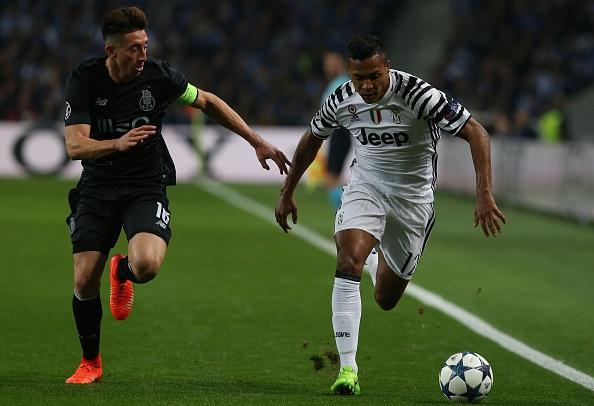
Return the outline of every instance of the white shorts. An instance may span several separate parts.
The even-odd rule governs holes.
[[[409,280],[415,271],[419,260],[434,224],[435,218],[433,203],[415,203],[395,196],[389,197],[370,184],[356,182],[345,187],[342,197],[342,204],[336,214],[335,225],[335,233],[349,229],[358,229],[366,231],[375,237],[389,267],[401,278]]]

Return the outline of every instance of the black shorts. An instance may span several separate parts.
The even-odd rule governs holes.
[[[71,190],[68,197],[71,213],[66,219],[73,247],[73,254],[88,251],[98,251],[108,256],[110,251],[116,244],[123,226],[128,241],[137,233],[146,232],[159,236],[168,244],[171,237],[170,222],[171,218],[165,186],[120,186],[102,190],[93,189],[92,193],[76,188]]]
[[[349,130],[344,127],[338,127],[332,134],[330,138],[330,142],[327,157],[327,171],[332,174],[338,177],[341,175],[345,161],[350,149],[352,136]]]

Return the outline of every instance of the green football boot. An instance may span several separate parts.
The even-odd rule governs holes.
[[[347,367],[342,367],[335,382],[331,387],[332,392],[338,395],[360,395],[360,387],[357,372],[353,370],[353,368],[349,366],[345,366]]]

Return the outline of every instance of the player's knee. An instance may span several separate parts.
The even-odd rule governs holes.
[[[131,268],[139,283],[145,283],[155,278],[158,273],[161,262],[159,259],[160,258],[147,256],[134,259],[130,259]]]
[[[337,266],[337,272],[344,273],[357,276],[360,276],[362,272],[364,264],[364,260],[358,260],[353,257],[349,255],[340,255],[338,259]]]
[[[79,298],[85,298],[94,297],[99,294],[100,284],[100,278],[95,277],[94,275],[81,273],[76,273],[75,276],[74,286],[75,292]]]

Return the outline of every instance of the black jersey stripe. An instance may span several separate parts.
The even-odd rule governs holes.
[[[425,98],[420,107],[417,115],[417,119],[420,120],[422,117],[426,107],[433,95],[431,94]]]
[[[320,114],[321,118],[325,119],[327,121],[333,122],[334,120],[327,114],[322,110],[320,110]]]
[[[331,99],[328,99],[328,102],[321,108],[327,109],[325,110],[332,112],[333,114],[336,110],[336,107],[333,103]]]
[[[348,82],[345,87],[346,92],[348,96],[348,97],[352,96],[352,95],[354,92],[350,84]]]
[[[318,126],[315,120],[313,121],[312,122],[313,127],[314,126],[317,131],[311,131],[315,134],[320,138],[325,138],[322,136],[317,134],[321,134],[323,133],[323,129]]]
[[[430,132],[433,140],[432,144],[433,148],[432,161],[432,167],[433,177],[431,185],[432,190],[435,190],[437,179],[438,172],[437,171],[438,154],[437,151],[437,143],[440,137],[439,129],[432,119],[429,123]]]
[[[336,95],[336,99],[337,98],[339,103],[342,103],[344,100],[342,93],[342,91],[341,87],[339,87],[335,90],[334,94]]]
[[[331,117],[335,116],[335,108],[330,107],[326,106],[323,106],[321,110],[326,116]]]
[[[394,91],[394,93],[398,93],[401,87],[403,80],[403,76],[399,74],[395,74],[397,75],[398,83],[398,85],[396,87]]]
[[[416,83],[417,79],[413,76],[410,76],[407,84],[402,94],[402,96],[404,99],[407,95],[412,89]]]
[[[438,111],[443,105],[446,101],[446,100],[443,94],[441,94],[439,100],[435,105],[429,112],[427,115],[427,118],[432,118],[436,111]]]
[[[320,116],[320,121],[323,126],[327,128],[330,127],[332,127],[324,118]]]
[[[327,103],[329,107],[335,110],[337,107],[336,97],[334,93],[333,93],[328,100],[328,103]]]
[[[414,99],[411,106],[411,108],[414,112],[414,109],[419,99],[426,93],[431,89],[431,86],[427,86],[421,90]],[[422,111],[422,108],[419,110]]]
[[[408,95],[407,98],[406,102],[410,107],[410,102],[414,94],[420,89],[422,85],[421,80],[418,81],[418,82]]]

